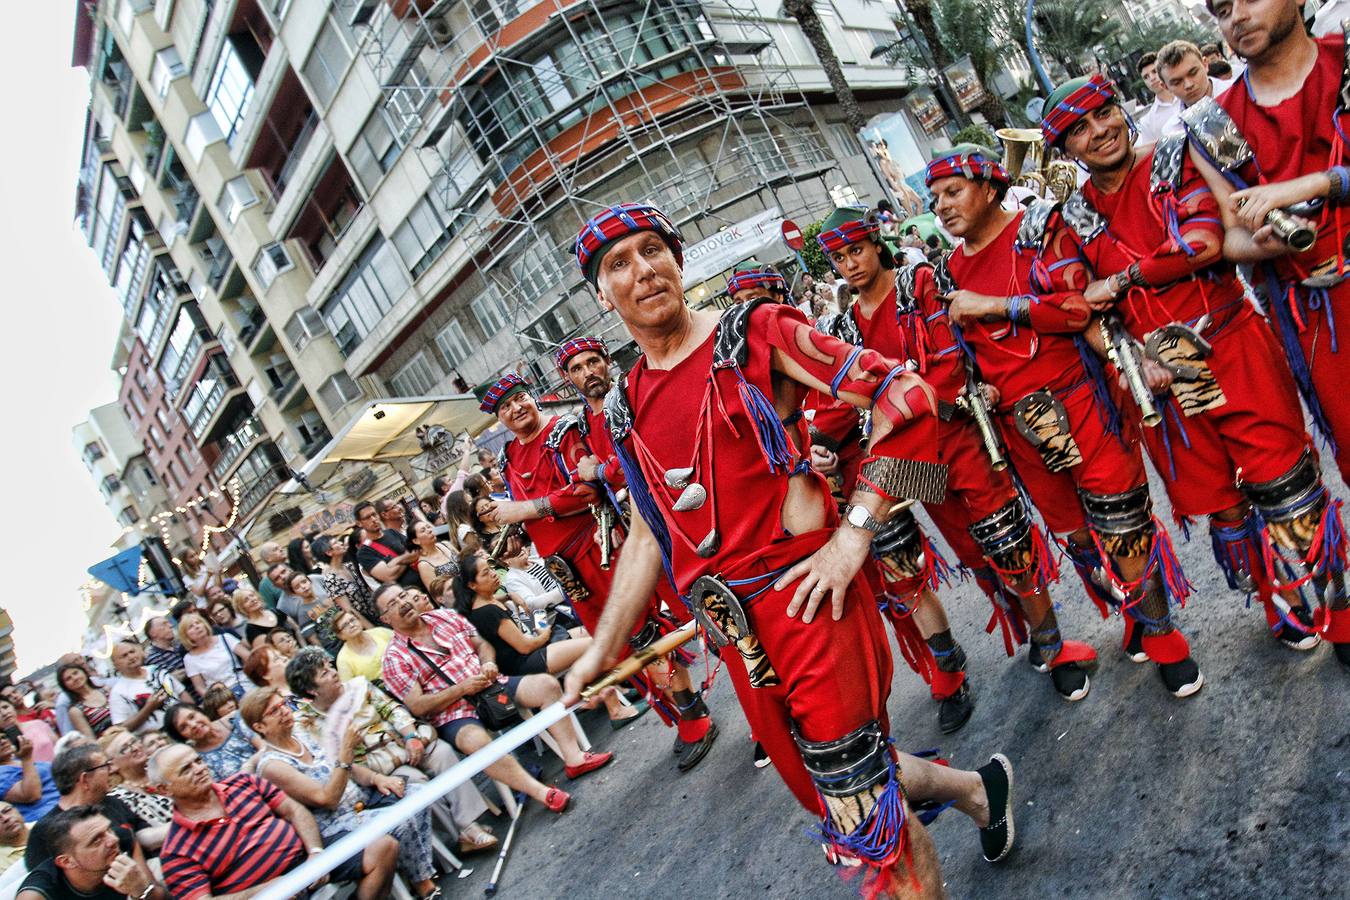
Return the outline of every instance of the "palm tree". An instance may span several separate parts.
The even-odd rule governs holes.
[[[812,0],[785,0],[783,7],[785,13],[797,21],[824,71],[850,129],[856,134],[866,126],[866,121],[855,96],[843,73],[841,64],[825,32],[824,27],[816,12]]]
[[[1040,49],[1054,59],[1072,75],[1081,75],[1084,71],[1083,63],[1092,58],[1094,48],[1108,41],[1121,30],[1121,22],[1111,15],[1102,0],[1042,0],[1037,5],[1034,18],[1037,29],[1044,39],[1039,42]]]

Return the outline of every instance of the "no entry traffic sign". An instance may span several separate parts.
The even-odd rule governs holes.
[[[792,220],[784,220],[781,226],[781,232],[784,241],[789,248],[795,251],[799,251],[803,249],[804,245],[804,240],[803,235],[799,227]]]

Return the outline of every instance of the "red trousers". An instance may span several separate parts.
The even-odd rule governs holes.
[[[1337,464],[1345,480],[1350,481],[1350,389],[1350,329],[1350,281],[1328,289],[1328,301],[1336,328],[1336,353],[1331,349],[1332,331],[1325,306],[1314,311],[1303,306],[1300,314],[1305,318],[1305,326],[1297,336],[1310,368],[1312,384],[1338,448]],[[1288,302],[1285,294],[1272,302]]]
[[[873,596],[864,579],[858,575],[849,589],[843,619],[834,621],[826,605],[808,625],[784,612],[797,586],[796,580],[783,590],[769,590],[752,601],[747,610],[748,619],[781,683],[772,687],[751,688],[742,659],[733,647],[722,648],[722,657],[753,734],[769,754],[777,771],[801,804],[816,817],[826,815],[814,783],[806,771],[792,733],[793,726],[807,740],[822,741],[839,738],[872,721],[880,721],[883,730],[889,731],[886,709],[892,674],[891,656],[882,619]],[[803,558],[822,544],[829,532],[813,532],[811,542],[795,539],[790,553],[775,553],[777,544],[739,572],[727,572],[727,578],[745,578]]]
[[[1268,482],[1290,470],[1310,443],[1293,377],[1276,338],[1254,312],[1244,309],[1233,323],[1212,337],[1214,352],[1207,362],[1227,400],[1223,406],[1186,418],[1173,398],[1160,405],[1164,420],[1156,427],[1141,429],[1146,449],[1164,482],[1177,516],[1202,516],[1224,511],[1245,501],[1237,486],[1239,476],[1246,482]]]
[[[1120,494],[1144,483],[1146,477],[1137,443],[1137,430],[1128,415],[1123,425],[1123,442],[1105,429],[1099,406],[1089,383],[1084,382],[1059,398],[1065,407],[1070,431],[1082,456],[1082,462],[1059,472],[1049,472],[1037,450],[1016,430],[1011,412],[1000,415],[1010,458],[1029,494],[1052,532],[1064,535],[1087,526],[1077,489],[1098,494]]]
[[[986,565],[982,549],[967,531],[970,525],[992,514],[1012,500],[1017,492],[1008,470],[997,472],[992,467],[976,426],[965,414],[958,413],[954,421],[942,423],[939,428],[940,461],[949,466],[947,498],[940,504],[925,504],[926,510],[963,565],[969,568],[978,568]]]

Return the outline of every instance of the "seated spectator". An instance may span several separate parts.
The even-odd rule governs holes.
[[[320,567],[320,577],[323,588],[339,607],[353,612],[362,620],[364,627],[370,627],[373,614],[369,602],[371,590],[364,577],[348,562],[349,548],[347,538],[334,538],[321,534],[313,541],[312,546]]]
[[[19,887],[17,900],[65,900],[69,898],[91,898],[95,900],[124,900],[128,897],[149,900],[167,900],[169,893],[154,877],[143,860],[132,857],[122,849],[114,825],[97,806],[79,806],[58,812],[48,824],[50,853],[27,876]]]
[[[492,645],[498,666],[504,674],[518,676],[542,673],[557,674],[566,670],[589,648],[591,641],[580,628],[575,635],[562,628],[527,629],[525,618],[533,626],[533,616],[527,609],[519,619],[499,592],[502,582],[495,569],[475,555],[469,554],[462,559],[460,572],[453,582],[457,611],[471,622],[478,634]]]
[[[431,583],[435,578],[453,576],[458,570],[458,562],[454,548],[450,543],[437,540],[434,526],[427,522],[418,520],[412,523],[408,528],[405,538],[408,546],[419,551],[419,558],[416,564],[421,586],[428,590]]]
[[[380,680],[383,655],[394,632],[382,627],[364,628],[355,615],[344,611],[337,616],[334,622],[335,630],[343,645],[336,657],[337,672],[343,682],[358,676],[364,677],[372,683]]]
[[[234,606],[243,618],[243,637],[251,649],[257,647],[260,642],[265,643],[268,634],[281,625],[281,619],[276,612],[266,607],[260,595],[252,588],[246,585],[238,588],[232,596]]]
[[[283,628],[278,628],[268,634],[268,646],[273,650],[279,653],[287,659],[291,658],[299,650],[299,645],[293,634]]]
[[[57,669],[57,683],[69,699],[68,714],[73,727],[90,738],[98,738],[112,723],[107,694],[90,682],[85,666],[77,664],[64,664]]]
[[[357,504],[353,512],[362,533],[356,555],[358,566],[376,582],[381,584],[398,583],[407,586],[420,585],[420,577],[416,571],[417,553],[406,545],[402,527],[396,529],[388,528],[383,524],[381,512],[391,516],[389,501],[382,501],[376,504],[365,501]],[[391,508],[402,510],[396,503]]]
[[[112,662],[118,675],[109,691],[109,701],[113,723],[122,725],[135,732],[147,731],[161,728],[163,723],[163,705],[174,698],[187,699],[183,683],[159,669],[152,675],[144,665],[145,655],[139,643],[125,639],[113,647]]]
[[[227,596],[222,595],[211,599],[208,604],[206,611],[206,617],[216,634],[228,634],[233,636],[237,639],[247,648],[249,643],[244,634],[245,622],[242,616],[238,615],[232,602]]]
[[[52,764],[53,779],[60,794],[57,805],[31,826],[25,860],[29,868],[34,869],[44,860],[52,856],[52,819],[59,811],[84,806],[93,806],[111,822],[123,852],[140,861],[145,860],[141,847],[156,851],[163,841],[168,829],[152,827],[120,800],[109,796],[111,769],[107,756],[96,743],[67,748]]]
[[[437,494],[433,494],[422,498],[417,502],[425,521],[434,526],[441,524],[443,520],[440,505],[441,496]]]
[[[218,588],[223,588],[223,578],[219,560],[210,552],[203,559],[195,548],[188,547],[180,550],[178,554],[178,561],[184,584],[195,598],[195,605],[200,609],[204,609],[207,601],[207,588],[212,586]]]
[[[291,693],[284,675],[286,665],[290,658],[271,646],[264,645],[259,647],[251,653],[244,667],[245,676],[255,685],[260,687],[267,686],[275,687],[287,694]]]
[[[286,551],[273,541],[266,541],[258,547],[258,554],[260,562],[256,569],[263,574],[257,587],[259,593],[268,608],[275,610],[281,592],[270,580],[265,574],[275,565],[286,562]]]
[[[505,526],[490,522],[485,517],[487,512],[495,507],[495,502],[488,494],[475,499],[471,519],[471,524],[478,539],[480,547],[486,549],[492,547],[498,534]]]
[[[230,634],[214,634],[206,619],[196,613],[189,613],[179,622],[178,633],[179,641],[187,651],[183,662],[197,696],[203,695],[210,686],[217,683],[224,684],[240,697],[246,689],[242,676],[242,664],[249,654],[240,640]]]
[[[105,690],[110,686],[112,680],[100,677],[85,657],[77,653],[67,653],[58,658],[56,665],[60,667],[68,665],[78,665],[84,668],[90,683],[99,688]],[[53,712],[57,722],[57,730],[59,734],[65,734],[75,729],[69,717],[69,711],[71,700],[64,690],[58,691],[53,706]]]
[[[24,821],[22,814],[11,804],[0,800],[0,874],[6,871],[23,858],[28,839],[29,827]]]
[[[446,495],[443,505],[444,518],[448,528],[447,537],[458,554],[479,548],[472,521],[471,497],[467,490],[455,490]],[[481,482],[481,476],[473,476]]]
[[[107,795],[121,801],[150,827],[168,826],[172,817],[172,801],[162,795],[151,792],[146,769],[149,759],[144,742],[140,737],[119,726],[112,726],[98,741],[112,766],[113,786]]]
[[[145,664],[152,672],[167,674],[186,684],[187,678],[183,661],[186,652],[178,642],[174,624],[167,616],[158,616],[147,621],[144,629],[147,641]]]
[[[283,601],[287,615],[299,622],[301,635],[311,643],[317,643],[335,654],[341,643],[332,632],[332,621],[340,609],[327,595],[319,596],[316,592],[311,576],[301,573],[294,573],[291,578],[289,594]]]
[[[38,763],[33,761],[31,744],[24,738],[20,737],[17,749],[6,734],[0,734],[0,798],[14,805],[26,821],[35,821],[56,805],[60,795],[51,774],[51,764],[46,762]]]
[[[206,715],[214,721],[230,716],[238,712],[238,700],[233,693],[223,685],[217,684],[210,688],[202,697],[201,708]]]
[[[297,598],[291,593],[290,586],[296,571],[284,562],[272,566],[268,569],[266,580],[275,586],[279,591],[275,608],[277,612],[289,619],[292,626],[298,630],[302,623],[293,615],[299,606]],[[327,594],[320,583],[315,586],[315,595],[327,597]],[[318,577],[313,575],[311,583],[318,581]]]
[[[22,682],[16,685],[7,685],[0,689],[0,697],[10,703],[16,712],[20,722],[40,721],[45,723],[55,735],[58,725],[54,711],[49,704],[39,700],[33,705],[29,706],[28,697],[32,687]]]
[[[160,749],[172,742],[168,735],[161,729],[142,732],[138,735],[141,740],[146,752],[147,759]]]
[[[555,581],[550,580],[546,582],[530,569],[530,555],[523,547],[520,552],[508,556],[501,561],[507,566],[501,583],[510,598],[521,607],[533,611],[547,610],[566,602],[566,597],[560,585]]]
[[[358,728],[350,724],[340,736],[336,752],[331,757],[294,727],[294,715],[285,698],[273,688],[257,688],[247,694],[241,704],[241,718],[265,742],[257,763],[258,773],[312,810],[322,837],[329,842],[369,821],[382,797],[400,798],[405,794],[406,782],[353,763],[355,748],[363,739]],[[425,898],[440,895],[435,883],[432,857],[430,813],[425,810],[395,828],[391,834],[399,844],[398,864],[408,877],[416,897]]]
[[[32,719],[21,721],[12,703],[7,700],[0,700],[0,730],[12,732],[15,728],[31,746],[34,761],[40,763],[49,763],[54,759],[57,737],[45,721],[38,719]]]
[[[407,710],[370,682],[360,681],[345,687],[330,659],[314,648],[300,651],[286,667],[286,678],[296,696],[302,698],[295,713],[296,727],[320,746],[347,721],[362,735],[352,761],[380,774],[404,778],[411,783],[423,783],[452,766],[459,758],[429,725],[417,722]],[[471,783],[466,782],[446,796],[450,815],[459,830],[460,850],[466,853],[481,852],[496,846],[497,840],[473,821],[486,812],[486,804]],[[341,711],[328,716],[345,694],[349,698],[337,707]]]
[[[263,886],[304,862],[308,856],[322,851],[323,844],[314,818],[307,808],[264,780],[248,773],[234,773],[214,784],[209,769],[192,748],[175,744],[159,751],[149,762],[149,778],[175,804],[174,818],[160,856],[165,882],[174,897],[189,900],[206,897],[252,896]],[[375,900],[389,895],[398,849],[396,840],[382,835],[369,845],[358,860],[346,862],[332,873],[333,882],[358,880],[358,900]]]
[[[481,639],[467,619],[452,610],[436,610],[421,615],[405,593],[387,591],[376,596],[383,619],[397,633],[385,654],[382,670],[386,689],[415,715],[436,727],[440,738],[465,755],[487,745],[493,739],[478,720],[469,698],[501,680],[517,704],[537,709],[560,698],[561,691],[556,680],[546,674],[508,678],[499,675],[491,646]],[[538,800],[555,812],[563,812],[571,796],[557,787],[546,787],[524,771],[514,758],[508,755],[485,769],[489,776]],[[568,777],[578,776],[608,763],[613,754],[581,753],[571,721],[564,720],[548,729],[562,749]]]
[[[234,772],[253,769],[252,762],[256,750],[252,736],[241,726],[238,715],[214,722],[197,707],[189,704],[174,704],[165,715],[165,731],[172,740],[187,744],[197,751],[216,779],[222,779]]]

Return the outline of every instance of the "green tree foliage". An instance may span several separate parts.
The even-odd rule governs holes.
[[[821,230],[821,220],[803,227],[804,248],[799,253],[805,263],[808,271],[813,277],[820,278],[826,277],[831,270],[829,262],[820,247],[816,239]]]
[[[1096,47],[1109,46],[1122,29],[1121,22],[1111,14],[1111,6],[1104,0],[1040,0],[1036,4],[1034,17],[1041,55],[1053,59],[1074,77],[1086,73],[1086,64],[1094,59]]]
[[[988,129],[980,125],[973,124],[959,130],[952,138],[953,144],[970,143],[995,150],[999,149],[1000,144],[996,136]]]

